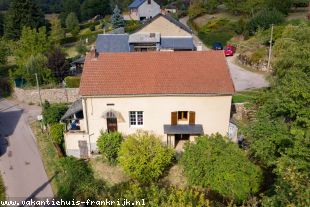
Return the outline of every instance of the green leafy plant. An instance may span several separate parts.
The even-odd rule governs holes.
[[[66,104],[61,103],[57,103],[51,104],[47,101],[45,101],[45,102],[43,105],[43,112],[42,110],[43,119],[44,123],[48,125],[54,124],[58,123],[63,115],[64,115],[68,108]]]
[[[50,133],[53,143],[60,145],[64,142],[64,128],[65,128],[63,123],[59,123],[51,125],[50,129]]]
[[[65,81],[66,87],[69,88],[79,88],[80,84],[80,82],[81,78],[76,76],[68,76],[64,79]]]
[[[97,146],[99,150],[99,152],[103,154],[108,160],[110,164],[115,164],[121,144],[123,140],[123,135],[118,132],[105,133],[101,132],[101,134],[97,141]]]
[[[165,146],[163,146],[159,138],[154,135],[147,132],[138,132],[138,133],[131,135],[122,143],[119,154],[118,160],[120,164],[128,175],[136,179],[142,183],[149,183],[156,180],[163,174],[164,170],[168,167],[171,162],[174,155],[174,150]]]
[[[206,136],[197,138],[196,143],[189,143],[185,146],[185,150],[180,162],[184,165],[185,173],[192,185],[197,185],[202,187],[209,188],[217,192],[226,197],[240,201],[246,199],[250,194],[258,192],[262,179],[262,173],[259,167],[256,166],[249,161],[245,153],[236,144],[224,139],[220,134],[210,136]]]

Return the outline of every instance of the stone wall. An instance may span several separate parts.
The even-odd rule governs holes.
[[[240,121],[244,119],[245,117],[246,119],[246,113],[247,115],[246,107],[245,109],[244,103],[236,103],[232,104],[232,109],[231,114],[232,112],[232,118],[237,121]]]
[[[50,102],[51,103],[72,102],[73,102],[79,98],[79,88],[58,88],[56,89],[41,89],[40,91],[42,102],[46,100]],[[22,102],[27,103],[39,104],[40,102],[39,94],[37,89],[28,89],[14,88],[14,90],[13,97]]]

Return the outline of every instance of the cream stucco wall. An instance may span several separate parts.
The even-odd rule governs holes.
[[[119,131],[126,135],[133,133],[140,129],[150,131],[162,137],[163,142],[166,142],[166,136],[164,133],[163,124],[171,124],[171,112],[176,111],[194,111],[196,114],[195,124],[203,124],[204,134],[210,134],[218,132],[223,135],[227,135],[230,115],[231,96],[190,97],[173,97],[137,97],[115,98],[87,98],[83,100],[85,110],[84,111],[84,117],[88,119],[88,134],[91,134],[90,141],[94,146],[101,130],[106,131],[107,127],[106,119],[103,117],[106,111],[113,110],[118,112],[122,115],[118,120],[118,131]],[[129,111],[143,111],[143,117],[144,125],[139,127],[130,127],[129,120]],[[114,104],[114,106],[106,106],[109,104]]]
[[[153,0],[151,2],[151,4],[148,4],[148,1],[146,1],[136,9],[131,9],[130,12],[130,17],[135,20],[140,20],[140,17],[145,17],[147,19],[152,18],[159,14],[161,11],[160,6]]]
[[[161,36],[186,36],[190,37],[192,36],[191,34],[172,23],[168,20],[165,18],[161,16],[159,16],[159,17],[149,24],[147,25],[139,31],[136,33],[148,33],[157,32],[161,33]]]

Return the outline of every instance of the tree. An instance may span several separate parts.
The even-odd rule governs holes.
[[[202,187],[209,188],[217,192],[226,197],[240,201],[244,200],[251,194],[258,192],[262,179],[262,173],[259,167],[256,166],[248,160],[245,152],[240,149],[236,144],[224,139],[221,135],[217,134],[218,135],[206,136],[197,138],[196,143],[189,143],[185,146],[185,150],[180,162],[184,165],[184,170],[189,182],[193,185],[197,185]]]
[[[174,151],[170,148],[163,146],[159,138],[152,134],[145,132],[140,132],[135,134],[131,135],[122,143],[120,148],[118,160],[120,164],[123,168],[126,173],[135,179],[136,179],[142,183],[149,183],[158,179],[162,175],[164,171],[171,162],[174,155]]]
[[[69,14],[66,19],[66,26],[67,28],[71,33],[74,37],[75,36],[79,33],[80,28],[79,26],[79,22],[77,17],[75,13],[73,12]]]
[[[43,105],[43,112],[42,110],[43,120],[45,125],[50,125],[54,124],[59,123],[60,120],[63,115],[64,115],[68,108],[65,104],[61,103],[57,103],[51,104],[47,101],[45,101],[45,103]]]
[[[271,9],[263,9],[253,16],[248,23],[247,26],[248,31],[253,34],[255,33],[257,29],[266,29],[270,28],[272,24],[279,24],[284,22],[284,16],[282,13],[275,9],[269,10]]]
[[[5,15],[4,30],[4,34],[6,38],[13,39],[15,40],[19,38],[21,34],[21,31],[23,27],[28,27],[37,29],[40,27],[44,26],[45,24],[44,16],[41,10],[35,2],[36,1],[28,0],[13,0],[10,5],[9,9],[6,13]]]
[[[97,146],[99,150],[99,152],[103,154],[108,160],[110,164],[115,164],[115,163],[117,160],[118,153],[120,148],[120,146],[123,140],[123,138],[121,134],[117,132],[105,133],[101,132],[101,134],[97,141]]]
[[[69,70],[69,64],[67,60],[66,59],[66,54],[58,47],[56,47],[48,53],[47,58],[48,56],[47,66],[51,71],[53,75],[56,79],[58,83],[61,83],[68,74]]]
[[[81,17],[83,20],[87,20],[92,18],[97,15],[101,15],[104,16],[107,14],[111,14],[111,11],[110,4],[109,0],[85,0],[81,6]]]
[[[111,18],[111,22],[113,26],[114,29],[122,27],[124,27],[125,23],[124,24],[124,19],[122,15],[120,10],[119,9],[117,5],[116,5],[113,11],[113,14]]]
[[[79,19],[80,17],[80,1],[78,0],[62,0],[61,6],[62,10],[61,14],[60,15],[61,22],[63,26],[65,26],[67,17],[70,13],[74,12]]]
[[[50,34],[49,39],[50,40],[52,45],[54,45],[59,46],[60,44],[61,38],[62,40],[65,36],[65,32],[62,27],[61,24],[61,23],[57,16],[53,16],[51,20],[50,19],[51,26],[51,30]]]
[[[10,53],[10,49],[7,44],[3,39],[0,39],[0,65],[5,65],[7,62],[7,58]]]
[[[274,8],[281,12],[282,12],[282,13],[287,15],[290,9],[293,5],[294,0],[268,0],[267,3],[268,1],[267,6],[267,8]]]
[[[53,142],[54,143],[58,145],[62,145],[64,141],[64,130],[65,128],[63,123],[58,123],[51,125],[50,132],[51,137]]]
[[[204,1],[202,0],[196,0],[192,2],[188,10],[188,14],[191,19],[193,19],[203,14],[204,12],[205,14]]]

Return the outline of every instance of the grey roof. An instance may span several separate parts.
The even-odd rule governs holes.
[[[193,50],[195,47],[193,42],[193,38],[191,37],[161,37],[161,48],[170,49],[184,49]]]
[[[77,64],[84,64],[85,60],[85,57],[81,57],[77,59],[70,63],[71,66]]]
[[[137,8],[145,2],[145,0],[135,0],[127,7],[132,8]]]
[[[140,31],[142,29],[154,21],[161,16],[165,18],[169,21],[177,26],[182,29],[191,34],[192,34],[192,30],[190,28],[183,24],[179,21],[174,18],[171,15],[167,14],[166,15],[159,13],[161,14],[159,14],[152,18],[148,20],[139,28],[135,31],[133,33]]]
[[[156,43],[160,42],[160,33],[138,33],[136,34],[131,34],[129,37],[129,43]]]
[[[195,125],[164,125],[164,133],[167,134],[185,134],[202,135],[203,133],[203,129],[202,125],[198,125],[199,124]]]
[[[129,38],[128,34],[99,34],[96,41],[96,51],[100,53],[101,52],[129,52],[129,47],[128,40]]]
[[[82,105],[82,101],[83,100],[79,99],[74,102],[72,104],[66,112],[61,119],[61,121],[68,119],[70,117],[76,113],[82,111],[83,109]]]

